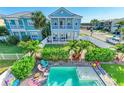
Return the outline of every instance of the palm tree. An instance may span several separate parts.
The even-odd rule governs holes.
[[[51,28],[50,30],[51,26],[50,28],[50,22],[48,21],[45,26],[43,30],[42,29],[42,33],[43,39],[49,36],[50,34],[51,36]]]
[[[68,44],[69,48],[69,52],[71,52],[70,55],[71,56],[73,56],[71,58],[75,60],[80,60],[77,58],[80,58],[82,53],[83,53],[83,50],[93,49],[90,47],[95,47],[93,44],[88,41],[82,40],[71,40],[71,42],[70,40]]]
[[[40,11],[35,11],[34,13],[33,11],[31,18],[34,24],[34,26],[37,30],[38,29],[42,31],[46,25],[46,18],[42,12]]]
[[[20,41],[19,45],[18,46],[23,48],[23,50],[24,48],[26,53],[30,53],[30,56],[35,56],[36,58],[36,54],[40,52],[41,52],[42,48],[38,45],[41,43],[37,40],[29,40],[31,41],[23,42],[25,41]]]
[[[122,61],[124,57],[124,44],[118,44],[114,46],[116,47],[115,48],[117,52],[118,53],[116,54],[121,53],[120,61]]]
[[[95,19],[91,20],[90,22],[92,26],[90,29],[91,35],[92,37],[93,32],[93,28],[96,27],[99,22],[99,20]]]
[[[0,36],[9,35],[9,33],[6,27],[4,26],[0,26]]]

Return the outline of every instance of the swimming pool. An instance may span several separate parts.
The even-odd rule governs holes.
[[[89,70],[88,72],[87,68],[79,69],[76,67],[51,67],[50,69],[50,73],[48,77],[47,84],[49,86],[97,86],[101,85],[101,84],[98,79],[94,79],[94,78],[89,79],[89,77],[93,77],[95,76],[90,76],[86,75],[85,71],[86,72],[87,71],[88,73],[86,74],[89,74]],[[81,71],[77,71],[80,70],[82,70],[85,69],[84,73],[81,75]],[[83,74],[83,78],[81,77]],[[95,71],[94,72],[95,74]]]

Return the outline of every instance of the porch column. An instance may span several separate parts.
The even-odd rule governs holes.
[[[58,18],[58,30],[60,28],[60,24],[59,23],[60,23],[60,19]]]
[[[66,29],[68,29],[67,26],[67,17],[65,20],[65,25]]]
[[[75,37],[74,36],[75,32],[74,34],[74,24],[75,18],[73,18],[73,23],[72,21],[73,25],[73,41]]]
[[[51,33],[52,37],[51,35],[52,42],[53,44],[53,33]]]
[[[24,20],[22,20],[23,25],[25,30],[26,30],[25,27],[26,29],[25,25]]]
[[[21,41],[22,38],[20,30],[18,33],[19,34],[19,38]]]
[[[17,29],[20,29],[19,26],[18,20],[16,18],[15,22]]]

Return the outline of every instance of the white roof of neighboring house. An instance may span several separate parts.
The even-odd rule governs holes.
[[[24,17],[30,17],[31,16],[31,12],[19,12],[17,13],[16,13],[8,15],[2,15],[2,17],[11,18],[13,17],[14,18],[26,16]]]
[[[124,22],[124,18],[115,18],[117,19],[112,19],[104,20],[100,20],[101,22],[105,22],[110,21],[115,22],[115,23],[123,20]]]

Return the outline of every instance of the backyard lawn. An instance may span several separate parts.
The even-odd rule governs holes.
[[[106,70],[107,74],[108,72],[110,76],[116,81],[118,85],[123,86],[124,86],[124,65],[112,64],[108,65],[110,64],[102,64],[102,67]]]
[[[9,60],[0,60],[0,74],[2,74],[6,69],[7,71],[8,67],[12,66],[15,61],[13,60],[9,61],[11,60],[7,61]]]
[[[23,53],[24,51],[25,50],[15,45],[11,45],[3,44],[0,43],[0,53]]]
[[[49,44],[51,45],[45,45],[45,47],[43,49],[42,53],[43,59],[54,61],[62,61],[60,60],[67,61],[68,59],[68,46],[66,45],[57,45],[53,44],[55,45]]]

